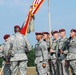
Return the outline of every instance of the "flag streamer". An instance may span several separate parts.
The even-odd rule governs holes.
[[[21,34],[25,35],[29,32],[34,31],[34,19],[33,18],[38,11],[40,7],[44,1],[45,0],[34,0],[32,6],[31,6],[27,16],[25,21],[22,27],[20,33],[21,31]]]

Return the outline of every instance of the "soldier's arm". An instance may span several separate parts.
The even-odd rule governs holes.
[[[0,52],[3,51],[3,45],[1,45],[0,48]]]
[[[48,54],[47,45],[44,41],[41,46],[42,52],[43,62],[42,67],[45,68],[46,66],[46,64],[48,60]]]
[[[42,50],[43,62],[46,62],[48,59],[48,53],[47,46],[45,42],[43,42],[41,46]]]
[[[68,44],[67,40],[62,44],[64,44],[62,48],[61,49],[65,55],[66,54],[68,53],[68,48],[69,42]]]
[[[50,50],[51,55],[52,54],[55,54],[56,52],[56,46],[54,42],[52,40],[52,46]]]
[[[3,57],[4,56],[3,51],[3,49],[4,45],[1,45],[0,48],[0,57]]]
[[[6,43],[4,51],[4,52],[7,57],[9,53],[12,55],[12,50],[13,52],[12,48],[11,44],[12,46],[12,37],[11,39],[10,37]]]
[[[30,42],[25,36],[25,40],[26,46],[28,51],[31,51],[32,49],[32,47]]]

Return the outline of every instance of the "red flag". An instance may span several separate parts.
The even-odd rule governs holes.
[[[24,25],[22,27],[20,32],[22,33],[20,34],[26,35],[27,33],[29,23],[30,19],[31,18],[29,14],[28,15],[25,22],[24,21]]]
[[[31,7],[30,8],[29,12],[27,16],[23,26],[22,25],[21,34],[26,35],[28,31],[28,27],[30,22],[32,19],[32,18],[37,12],[44,1],[45,0],[34,0],[34,1]]]

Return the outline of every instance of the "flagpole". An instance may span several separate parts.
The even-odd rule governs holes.
[[[51,23],[51,18],[50,7],[51,6],[50,1],[52,0],[48,0],[48,19],[49,31],[51,37],[52,26]],[[52,36],[50,39],[50,49],[52,46]]]
[[[51,6],[50,1],[52,0],[48,0],[48,18],[49,30],[50,34],[52,30],[51,22],[51,18],[50,9],[50,4]]]

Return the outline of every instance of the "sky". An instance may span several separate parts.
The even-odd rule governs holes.
[[[14,33],[13,29],[15,25],[20,25],[21,27],[23,23],[26,18],[28,12],[31,5],[32,5],[33,1],[34,0],[0,0],[0,44],[2,44],[4,42],[3,37],[6,34],[10,34],[10,35],[14,34]],[[70,33],[70,31],[72,28],[76,29],[76,0],[50,0],[51,4],[50,6],[51,20],[51,24],[52,30],[58,30],[62,28],[66,28],[65,29],[67,33],[67,37],[69,37]],[[43,32],[44,31],[48,31],[49,33],[48,17],[48,0],[45,0],[41,7],[35,16],[34,26],[35,30],[36,31],[34,32],[29,33],[31,34],[27,34],[27,37],[30,41],[32,45],[35,45],[37,41],[36,41],[35,37],[35,32]]]

